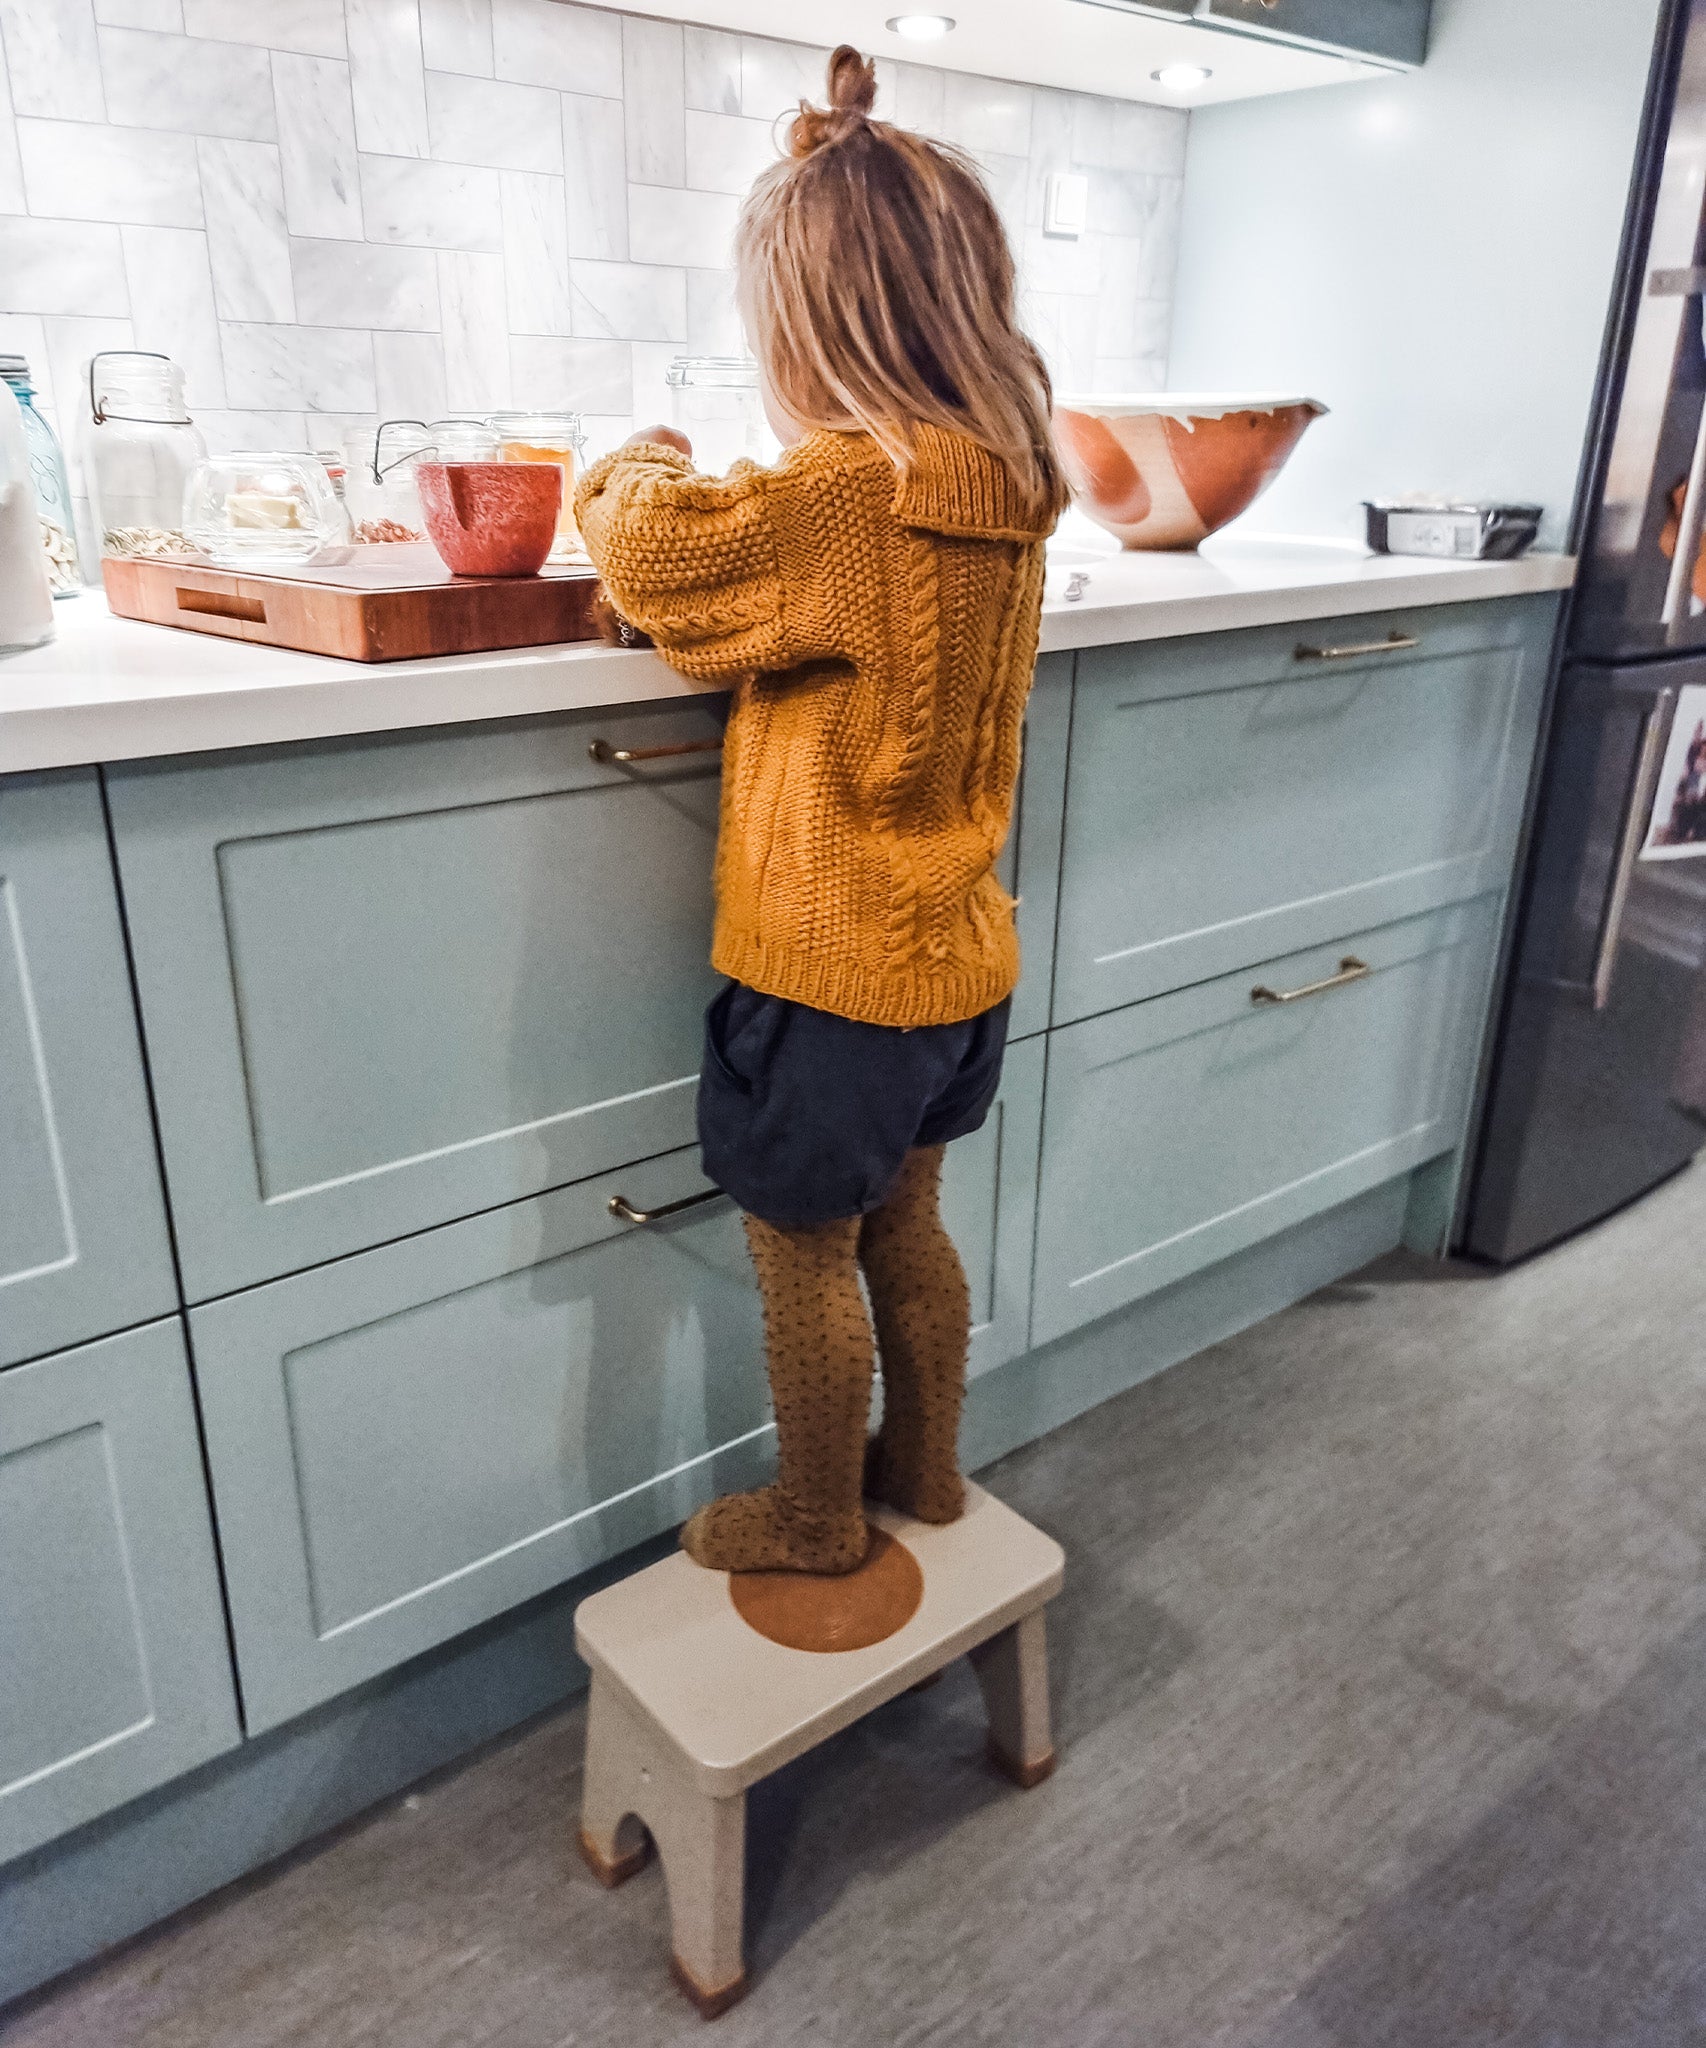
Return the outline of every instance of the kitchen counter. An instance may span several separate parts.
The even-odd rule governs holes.
[[[0,765],[43,770],[0,777],[0,1180],[0,1462],[43,1502],[5,1562],[32,1676],[0,1778],[0,2003],[554,1704],[572,1685],[575,1597],[712,1494],[768,1477],[771,1439],[758,1311],[738,1215],[705,1184],[694,1138],[718,823],[720,694],[697,692],[654,656],[587,645],[367,668],[110,619],[96,596],[70,602],[53,649],[0,664]],[[1119,557],[1069,532],[1056,549],[1015,828],[1002,859],[1024,954],[1000,1095],[987,1124],[948,1152],[943,1213],[970,1275],[973,1329],[963,1451],[972,1468],[1402,1243],[1438,1250],[1451,1212],[1569,561],[1464,566],[1376,557],[1320,543],[1219,543],[1199,556]],[[619,768],[594,743],[665,751]]]
[[[585,643],[381,664],[359,664],[114,618],[97,591],[58,606],[59,638],[46,648],[0,658],[0,773],[607,707],[718,693],[677,673],[655,654]],[[1194,554],[1123,554],[1086,521],[1070,516],[1052,547],[1040,647],[1045,653],[1567,589],[1576,573],[1573,558],[1535,553],[1510,563],[1465,563],[1369,554],[1356,544],[1317,540],[1219,537]],[[1065,595],[1077,573],[1086,579],[1077,600]]]

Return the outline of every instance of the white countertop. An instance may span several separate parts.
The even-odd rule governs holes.
[[[57,604],[58,638],[45,648],[0,657],[0,773],[715,694],[671,670],[656,654],[588,643],[380,664],[353,663],[112,617],[99,592]],[[1332,541],[1220,536],[1194,554],[1119,553],[1098,530],[1072,514],[1052,550],[1040,644],[1045,652],[1569,588],[1576,568],[1569,557],[1533,554],[1510,563],[1461,563],[1369,554],[1356,545]],[[1064,594],[1075,570],[1087,577],[1081,597],[1069,603]]]

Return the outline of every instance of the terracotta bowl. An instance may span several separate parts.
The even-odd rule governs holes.
[[[482,462],[450,463],[418,462],[414,470],[428,535],[444,562],[456,575],[518,577],[536,574],[544,564],[555,539],[563,486],[563,471],[557,464]]]
[[[1126,397],[1070,397],[1057,400],[1054,416],[1057,440],[1074,496],[1085,512],[1129,549],[1189,549],[1245,511],[1276,476],[1311,422],[1328,410],[1319,401],[1300,397],[1206,396],[1157,393]]]

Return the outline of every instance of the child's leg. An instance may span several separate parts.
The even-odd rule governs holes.
[[[776,1227],[749,1214],[743,1218],[764,1304],[768,1369],[778,1430],[779,1471],[774,1485],[720,1499],[697,1511],[683,1530],[682,1545],[701,1566],[732,1571],[787,1569],[826,1573],[848,1572],[863,1561],[869,1543],[862,1508],[862,1470],[873,1370],[872,1335],[857,1277],[858,1218],[805,1228]]]
[[[884,1387],[884,1420],[871,1452],[867,1485],[873,1496],[927,1523],[950,1523],[964,1511],[964,1490],[958,1467],[958,1434],[969,1342],[970,1302],[963,1266],[939,1214],[939,1190],[944,1148],[939,1145],[911,1150],[888,1200],[862,1220],[858,1247],[873,1306]]]

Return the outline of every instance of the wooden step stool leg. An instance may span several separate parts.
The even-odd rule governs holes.
[[[989,1723],[988,1753],[996,1768],[1026,1790],[1044,1781],[1055,1769],[1056,1757],[1051,1738],[1044,1610],[1038,1608],[969,1653],[983,1691]]]
[[[645,1727],[595,1672],[589,1697],[582,1816],[578,1843],[584,1860],[602,1884],[613,1889],[641,1870],[650,1859],[653,1842],[641,1817],[648,1785],[652,1746]]]
[[[669,1788],[652,1824],[658,1840],[671,1907],[674,1981],[706,2019],[715,2018],[737,2002],[747,1990],[743,1949],[745,1850],[745,1793],[712,1799],[685,1782]]]
[[[643,1867],[655,1842],[662,1863],[672,1919],[672,1976],[705,2018],[714,2018],[738,2001],[746,1990],[743,1951],[745,1794],[711,1798],[696,1785],[685,1759],[647,1717],[637,1713],[594,1672],[590,1701],[580,1843],[582,1855],[603,1884],[614,1887]]]

